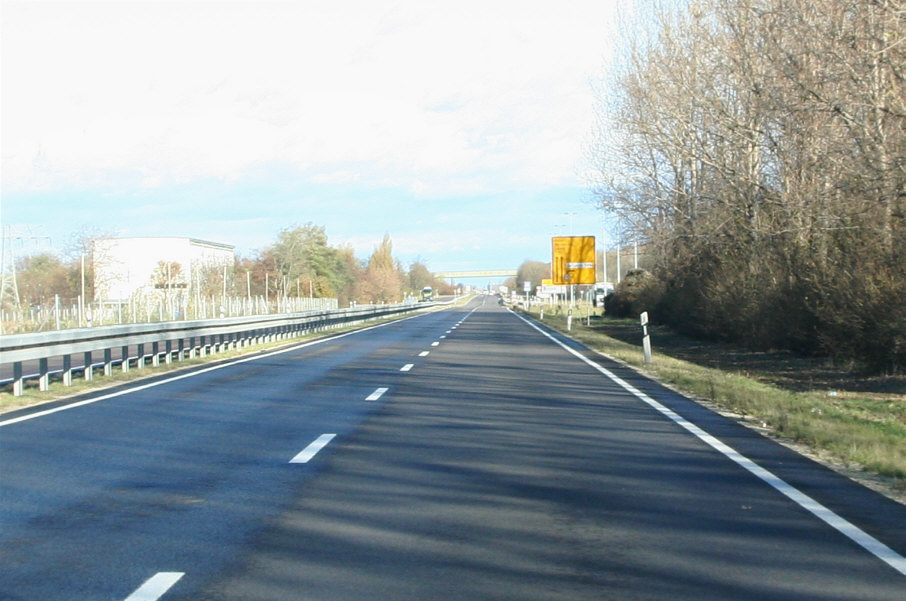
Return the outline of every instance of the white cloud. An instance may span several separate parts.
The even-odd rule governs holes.
[[[372,2],[364,1],[264,3],[174,2],[82,4],[12,3],[4,5],[2,53],[3,153],[4,188],[16,190],[67,186],[104,187],[125,177],[133,184],[151,187],[209,177],[228,179],[260,164],[288,163],[317,181],[363,181],[430,194],[555,185],[574,180],[592,105],[588,81],[603,63],[614,9],[609,2]]]

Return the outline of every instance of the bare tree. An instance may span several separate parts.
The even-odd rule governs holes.
[[[631,36],[620,69],[608,83],[613,93],[601,106],[598,143],[593,154],[600,172],[596,187],[602,208],[621,217],[624,227],[650,242],[658,257],[656,270],[672,287],[663,314],[701,332],[767,345],[779,344],[865,356],[873,365],[888,368],[906,365],[906,309],[893,300],[906,291],[906,117],[906,3],[902,0],[691,0],[678,8],[660,9],[646,21],[653,28],[645,35]]]

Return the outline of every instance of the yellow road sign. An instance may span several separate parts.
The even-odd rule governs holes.
[[[554,285],[583,284],[594,284],[596,280],[596,269],[595,236],[590,236],[552,237],[552,279]]]

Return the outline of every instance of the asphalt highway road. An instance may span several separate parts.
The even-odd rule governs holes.
[[[465,307],[440,311],[91,396],[0,416],[0,600],[290,600],[561,599],[906,600],[906,509],[625,369],[523,320],[481,296]]]

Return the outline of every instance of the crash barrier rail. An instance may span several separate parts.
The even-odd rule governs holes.
[[[175,360],[183,360],[280,340],[427,308],[435,303],[375,305],[345,309],[264,316],[226,318],[206,320],[123,325],[15,335],[0,336],[0,363],[13,365],[12,387],[14,396],[22,396],[24,388],[23,362],[38,360],[38,373],[28,377],[37,377],[41,391],[49,389],[50,378],[49,359],[62,357],[62,379],[64,386],[72,386],[73,372],[82,371],[86,380],[92,380],[95,367],[102,367],[104,375],[111,375],[116,364],[121,365],[123,371],[128,371],[133,360],[138,368],[143,368],[149,355],[153,366],[159,366],[161,358],[168,364]],[[84,367],[72,367],[72,356],[83,352]],[[97,365],[93,363],[94,353],[103,353],[103,362]],[[134,346],[138,348],[137,356],[131,356],[129,350]],[[145,345],[151,345],[151,355],[145,354]]]

